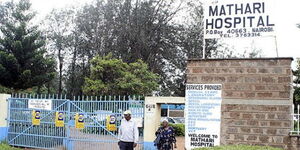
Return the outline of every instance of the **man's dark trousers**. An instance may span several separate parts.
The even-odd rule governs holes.
[[[125,142],[121,141],[120,140],[119,145],[120,150],[133,150],[134,149],[133,144],[134,146],[134,142]]]

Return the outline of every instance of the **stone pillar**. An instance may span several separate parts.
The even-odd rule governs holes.
[[[199,59],[193,59],[188,61],[187,72],[187,83],[192,84],[223,84],[222,95],[223,102],[222,105],[221,130],[221,144],[240,144],[263,145],[267,145],[288,149],[289,132],[292,127],[292,118],[291,114],[292,110],[292,75],[291,66],[292,58],[257,58],[255,59],[209,59],[205,60]]]
[[[7,99],[11,97],[10,96],[9,94],[0,94],[0,111],[1,109],[0,118],[0,141],[2,141],[6,139],[7,138],[8,130],[7,116],[8,114],[8,103]]]

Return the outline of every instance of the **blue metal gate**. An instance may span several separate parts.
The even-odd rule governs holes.
[[[108,131],[106,127],[106,117],[109,115],[115,115],[117,120],[116,123],[117,127],[119,126],[122,118],[122,113],[126,110],[131,110],[133,119],[139,123],[140,137],[138,146],[136,149],[143,150],[143,127],[144,105],[144,101],[137,97],[84,97],[71,100],[53,95],[35,96],[29,95],[14,95],[8,99],[9,110],[8,117],[9,130],[8,133],[8,144],[15,146],[37,148],[42,149],[81,150],[85,149],[92,150],[118,150],[117,141],[117,131]],[[39,101],[50,100],[51,102],[47,109],[30,108],[29,104],[31,100]],[[75,128],[75,122],[74,117],[77,113],[84,114],[84,129],[79,129]],[[62,112],[65,114],[63,127],[56,127],[55,122],[55,112]],[[40,125],[32,125],[32,111],[36,110],[40,112]]]

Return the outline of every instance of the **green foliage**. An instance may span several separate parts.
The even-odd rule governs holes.
[[[26,89],[35,86],[41,86],[46,83],[50,82],[55,76],[55,62],[52,58],[47,56],[44,46],[45,41],[43,39],[39,30],[37,26],[31,26],[31,21],[35,15],[30,9],[31,5],[28,0],[20,0],[18,3],[8,2],[0,6],[3,11],[1,15],[5,19],[0,22],[0,43],[0,84],[6,87],[12,88],[17,90],[22,89]]]
[[[23,93],[30,94],[34,95],[39,93],[40,94],[44,94],[55,93],[56,91],[55,89],[51,87],[49,88],[45,86],[39,87],[36,86],[22,90],[18,90],[17,92],[19,93]],[[16,92],[15,90],[5,87],[1,85],[0,86],[0,93],[10,94]]]
[[[0,142],[0,149],[3,150],[20,150],[22,149],[12,147],[10,146],[5,142]]]
[[[300,87],[294,86],[294,97],[293,97],[295,102],[300,102]]]
[[[91,75],[85,78],[85,84],[83,88],[83,92],[88,95],[103,95],[107,94],[118,95],[133,95],[131,94],[144,95],[149,94],[153,91],[157,89],[158,85],[157,80],[158,80],[158,76],[152,72],[148,71],[148,67],[143,61],[139,60],[133,63],[126,63],[119,59],[114,59],[111,54],[103,57],[97,56],[91,60]]]
[[[47,42],[53,50],[54,55],[61,58],[60,64],[64,64],[57,71],[63,71],[64,81],[62,85],[66,88],[69,95],[83,95],[81,87],[88,83],[95,85],[98,81],[92,80],[88,81],[83,78],[91,75],[90,74],[91,59],[97,55],[104,56],[110,53],[116,58],[122,59],[126,63],[138,62],[139,59],[147,64],[150,71],[159,75],[159,87],[157,95],[171,95],[184,96],[186,78],[185,73],[187,58],[201,57],[202,53],[202,35],[203,37],[202,11],[201,2],[193,1],[193,4],[188,5],[182,4],[186,2],[179,0],[173,0],[169,1],[163,0],[144,0],[140,1],[122,0],[96,0],[91,3],[87,3],[84,7],[65,8],[61,11],[51,13],[47,25],[50,30],[48,37],[50,42]],[[207,58],[212,57],[213,52],[217,51],[217,40],[206,40],[206,54]],[[185,20],[178,22],[178,14],[184,15]],[[127,75],[126,80],[132,80],[132,76]],[[128,87],[133,85],[127,84],[122,85]],[[181,13],[183,10],[191,13]],[[96,84],[102,88],[101,83]],[[126,82],[125,77],[123,82]]]
[[[294,127],[293,127],[292,131],[298,131],[298,127],[299,129],[298,125],[299,121],[295,120],[293,122]],[[299,133],[293,132],[290,133],[293,134],[297,134]]]
[[[207,148],[198,148],[193,150],[281,150],[283,149],[277,148],[276,148],[265,146],[258,146],[242,145],[228,145],[224,146],[220,146]]]
[[[23,93],[35,95],[36,94],[45,94],[56,93],[56,89],[55,89],[51,87],[49,88],[45,86],[40,87],[34,86],[35,87],[25,89],[23,90],[19,90],[18,93]]]
[[[294,86],[295,84],[294,89],[294,97],[293,95],[294,99],[294,102],[300,102],[300,86],[299,88],[300,80],[300,59],[297,60],[297,65],[296,70],[293,71],[293,74],[295,78],[294,81]]]
[[[175,135],[178,136],[185,136],[185,124],[169,124],[169,126],[173,127],[175,131]]]
[[[12,90],[1,85],[0,86],[0,93],[6,93],[7,94],[12,93]]]

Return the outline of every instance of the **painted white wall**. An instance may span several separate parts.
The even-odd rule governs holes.
[[[155,133],[158,128],[160,124],[161,114],[161,104],[184,104],[185,102],[185,98],[183,97],[146,97],[145,100],[145,107],[144,112],[145,110],[144,121],[144,142],[153,142],[155,139]]]
[[[7,119],[8,108],[8,104],[7,99],[10,98],[11,95],[7,94],[0,94],[0,111],[1,109],[0,118],[0,127],[5,127],[9,126],[7,124],[6,117]]]

